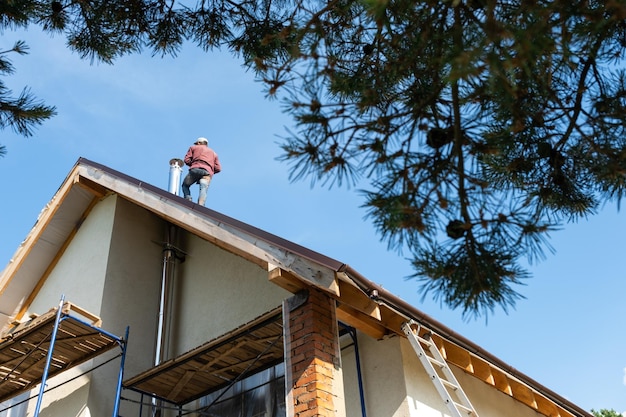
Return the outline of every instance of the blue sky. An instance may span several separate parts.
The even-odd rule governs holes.
[[[0,143],[7,147],[8,154],[0,160],[0,175],[3,193],[0,205],[0,268],[4,267],[79,157],[84,157],[167,190],[170,158],[182,158],[190,144],[199,136],[205,136],[220,158],[224,170],[210,184],[208,207],[349,264],[360,273],[471,340],[517,369],[588,411],[605,408],[626,412],[626,268],[623,263],[626,216],[611,203],[597,215],[553,233],[551,243],[557,252],[529,269],[534,276],[518,289],[526,298],[507,314],[500,310],[486,320],[463,321],[460,311],[452,311],[427,298],[423,301],[415,281],[405,279],[412,273],[409,262],[401,255],[388,251],[364,216],[359,195],[353,189],[311,187],[308,181],[289,183],[287,165],[274,160],[281,153],[277,143],[291,122],[281,111],[280,102],[265,100],[262,88],[241,66],[241,62],[225,53],[205,53],[191,45],[185,48],[176,59],[151,57],[149,53],[122,58],[113,65],[93,64],[66,50],[63,37],[51,38],[32,28],[29,32],[4,32],[1,49],[8,50],[16,39],[26,40],[30,47],[30,55],[12,57],[17,72],[4,80],[16,95],[27,85],[39,99],[57,107],[58,115],[37,129],[33,137],[23,138],[8,130],[0,131]]]

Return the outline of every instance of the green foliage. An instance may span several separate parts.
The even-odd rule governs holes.
[[[469,315],[486,315],[501,306],[506,312],[521,296],[516,290],[529,275],[519,264],[524,256],[533,261],[543,258],[549,232],[559,229],[560,223],[592,215],[602,202],[622,200],[626,175],[626,87],[623,60],[626,44],[626,2],[572,1],[363,1],[331,3],[344,5],[341,13],[322,7],[299,20],[301,42],[316,45],[315,53],[272,66],[275,80],[299,70],[299,77],[284,86],[288,91],[286,107],[302,129],[284,140],[282,160],[291,163],[293,178],[351,180],[350,172],[362,173],[370,181],[362,189],[370,218],[391,248],[412,252],[415,276],[424,292]]]
[[[592,409],[592,414],[596,417],[622,417],[622,414],[619,413],[612,409],[601,409],[598,411],[596,411]]]
[[[32,128],[56,113],[54,107],[47,106],[36,100],[26,87],[17,98],[13,97],[11,92],[0,79],[0,128],[10,127],[16,132],[24,136],[28,136],[32,135]],[[11,63],[7,58],[8,53],[26,54],[28,47],[22,42],[17,41],[10,50],[4,51],[0,51],[0,76],[13,73],[14,69]],[[0,145],[0,157],[6,153],[6,148]]]
[[[38,25],[45,31],[65,33],[72,48],[85,58],[109,62],[122,55],[148,49],[155,54],[176,54],[187,39],[206,50],[222,46],[241,56],[267,86],[267,95],[280,97],[296,126],[283,140],[281,159],[290,165],[291,179],[360,187],[369,218],[392,249],[412,254],[415,278],[426,295],[431,295],[468,316],[489,314],[496,308],[510,309],[521,296],[516,290],[529,275],[519,264],[525,256],[532,261],[543,258],[549,232],[558,229],[561,223],[591,215],[603,202],[622,200],[626,180],[626,73],[623,63],[626,44],[626,0],[603,1],[595,0],[328,0],[204,0],[194,3],[170,0],[11,0],[0,5],[0,28]]]

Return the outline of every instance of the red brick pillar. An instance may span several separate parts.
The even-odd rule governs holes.
[[[285,369],[287,394],[286,403],[288,417],[312,417],[316,416],[331,417],[343,415],[343,387],[339,386],[342,380],[340,373],[340,359],[335,301],[319,290],[312,289],[295,296],[283,304],[283,314],[285,349]]]

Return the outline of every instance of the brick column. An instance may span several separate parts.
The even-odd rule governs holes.
[[[311,289],[306,292],[300,293],[283,303],[283,315],[285,350],[286,404],[288,417],[329,417],[342,416],[344,412],[342,383],[335,301],[319,290]]]

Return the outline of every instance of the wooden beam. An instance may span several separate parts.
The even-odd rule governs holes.
[[[493,375],[492,368],[488,363],[478,357],[472,356],[471,360],[472,364],[473,374],[479,379],[495,387],[496,382]]]
[[[402,329],[402,324],[408,321],[409,317],[405,316],[383,304],[379,305],[381,316],[381,324],[391,331],[403,337],[406,337]]]
[[[546,398],[542,395],[536,395],[537,410],[542,414],[547,416],[556,417],[564,417],[564,416],[556,405],[551,401]]]
[[[309,286],[305,282],[297,277],[293,274],[280,268],[275,268],[268,272],[268,277],[269,281],[273,283],[294,294],[301,290],[305,289]]]
[[[536,411],[538,408],[534,393],[528,386],[514,379],[509,378],[509,384],[511,388],[512,396]]]
[[[469,352],[455,344],[451,343],[444,339],[440,339],[442,344],[445,352],[445,357],[447,361],[457,366],[467,372],[473,373],[473,369],[471,356]]]
[[[69,315],[69,311],[73,311],[90,320],[92,325],[97,327],[101,327],[102,321],[100,317],[95,315],[84,309],[70,302],[65,302],[62,309],[63,313]]]
[[[76,183],[77,185],[86,190],[87,190],[96,197],[100,199],[109,193],[109,192],[106,188],[99,184],[82,176],[77,176]]]
[[[337,316],[338,320],[355,328],[367,334],[376,339],[382,338],[387,332],[381,321],[380,307],[361,290],[357,287],[342,280],[338,280],[339,295],[330,294],[338,301],[337,312]],[[269,281],[295,294],[299,291],[308,288],[310,284],[291,273],[280,268],[273,268],[269,273]]]
[[[68,178],[54,196],[51,201],[42,211],[39,216],[35,225],[28,234],[15,256],[6,268],[3,275],[0,278],[0,296],[3,294],[16,273],[21,268],[22,264],[50,222],[75,183],[77,182],[78,174],[75,168],[68,176]],[[22,302],[20,306],[26,303]]]
[[[494,381],[494,386],[504,393],[508,395],[513,396],[513,392],[510,384],[509,379],[505,373],[495,368],[492,368],[492,374]]]
[[[357,310],[379,321],[382,319],[379,305],[360,289],[352,284],[339,280],[338,280],[340,295],[339,301],[343,304],[348,305]]]
[[[381,339],[388,333],[384,326],[382,326],[378,320],[374,319],[370,316],[362,313],[350,306],[339,303],[336,309],[337,320],[349,325],[377,340]]]

